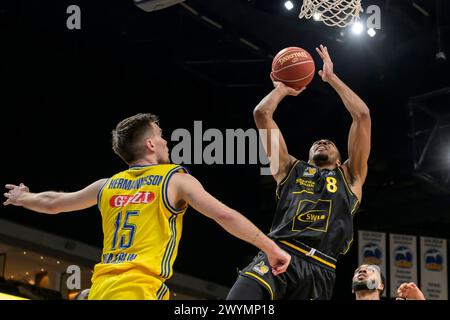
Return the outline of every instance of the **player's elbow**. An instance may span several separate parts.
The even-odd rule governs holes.
[[[271,116],[270,112],[258,106],[254,109],[253,113],[254,119],[256,122],[260,122],[266,119],[271,118]]]
[[[44,199],[43,204],[43,208],[46,214],[57,214],[61,212],[62,212],[60,197],[57,195],[50,195]]]
[[[44,207],[45,213],[50,214],[57,214],[61,212],[61,209],[57,202],[58,201],[52,200],[48,200],[44,205]]]
[[[356,120],[363,121],[370,121],[370,112],[369,108],[365,105],[363,105],[359,110],[356,115]]]

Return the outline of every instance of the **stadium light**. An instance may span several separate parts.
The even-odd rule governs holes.
[[[364,29],[364,27],[362,23],[360,22],[355,22],[352,26],[352,30],[353,34],[358,35],[362,33]]]
[[[285,1],[284,6],[285,6],[287,10],[292,10],[294,6],[292,2],[293,1]]]

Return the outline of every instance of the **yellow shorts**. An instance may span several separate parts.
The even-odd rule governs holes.
[[[169,289],[160,279],[140,273],[126,273],[115,275],[104,275],[97,278],[93,284],[89,293],[88,300],[169,300]]]

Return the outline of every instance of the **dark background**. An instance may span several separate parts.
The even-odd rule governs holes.
[[[25,182],[34,191],[54,190],[75,191],[100,178],[107,177],[127,167],[111,150],[110,132],[121,119],[139,112],[150,112],[159,115],[167,140],[175,128],[193,129],[193,120],[203,120],[203,128],[254,128],[252,109],[271,89],[269,75],[272,56],[286,46],[302,46],[314,56],[317,70],[323,65],[313,49],[321,43],[328,46],[338,75],[366,101],[372,115],[372,149],[362,205],[355,219],[356,231],[360,229],[450,238],[450,198],[448,181],[450,160],[450,142],[445,128],[439,131],[439,142],[433,140],[422,169],[414,170],[414,150],[420,152],[434,122],[419,112],[410,117],[411,97],[450,87],[450,68],[448,60],[436,59],[435,54],[441,50],[450,56],[449,1],[414,1],[427,11],[428,17],[413,7],[413,0],[388,1],[365,0],[362,5],[377,4],[381,9],[381,29],[374,38],[351,35],[348,29],[331,28],[314,21],[298,19],[298,0],[292,12],[286,11],[282,1],[217,0],[213,1],[187,0],[187,4],[197,11],[197,15],[179,5],[147,14],[129,1],[4,0],[0,5],[0,63],[2,162],[0,184]],[[333,139],[345,157],[347,136],[351,119],[336,93],[316,75],[306,91],[296,98],[286,98],[275,115],[292,155],[305,160],[311,143],[320,138]],[[228,286],[232,285],[236,277],[236,268],[245,266],[256,252],[254,248],[225,233],[212,221],[189,209],[185,217],[183,234],[175,270]],[[274,205],[275,182],[270,178],[260,177],[258,165],[187,165],[191,171],[214,196],[243,213],[263,230],[269,231]],[[2,208],[0,217],[98,246],[102,245],[101,220],[96,208],[74,213],[50,216],[28,212],[20,208]],[[357,262],[356,243],[339,263],[335,297],[351,299],[350,280]],[[418,100],[428,108],[435,108],[441,120],[448,113],[450,93]],[[68,30],[66,9],[71,3],[81,6],[81,30]],[[417,128],[425,130],[414,145],[412,137],[412,119]],[[202,15],[222,25],[220,29],[207,22]],[[256,45],[258,49],[245,45],[242,38]]]

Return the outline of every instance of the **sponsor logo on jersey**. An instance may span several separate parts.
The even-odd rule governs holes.
[[[335,171],[327,171],[329,172],[325,172],[323,176],[326,177],[333,176],[337,175],[335,173]]]
[[[325,214],[317,214],[317,212],[305,212],[307,213],[300,214],[297,219],[302,222],[314,222],[323,220],[327,217],[326,216]],[[324,210],[320,210],[323,212],[324,212]]]
[[[155,198],[155,196],[153,192],[139,192],[133,195],[115,195],[111,197],[109,203],[111,208],[112,207],[125,207],[126,205],[133,204],[148,204],[152,202]]]
[[[313,189],[315,186],[316,182],[311,180],[306,180],[299,178],[297,178],[296,181],[297,184],[304,187]]]
[[[306,200],[301,200],[299,203],[296,216],[293,220],[292,231],[301,231],[307,229],[318,231],[327,232],[328,228],[328,224],[330,216],[331,210],[331,200],[325,200],[319,199],[318,201]]]
[[[316,168],[308,167],[304,170],[303,177],[312,177],[316,174],[317,170]]]

